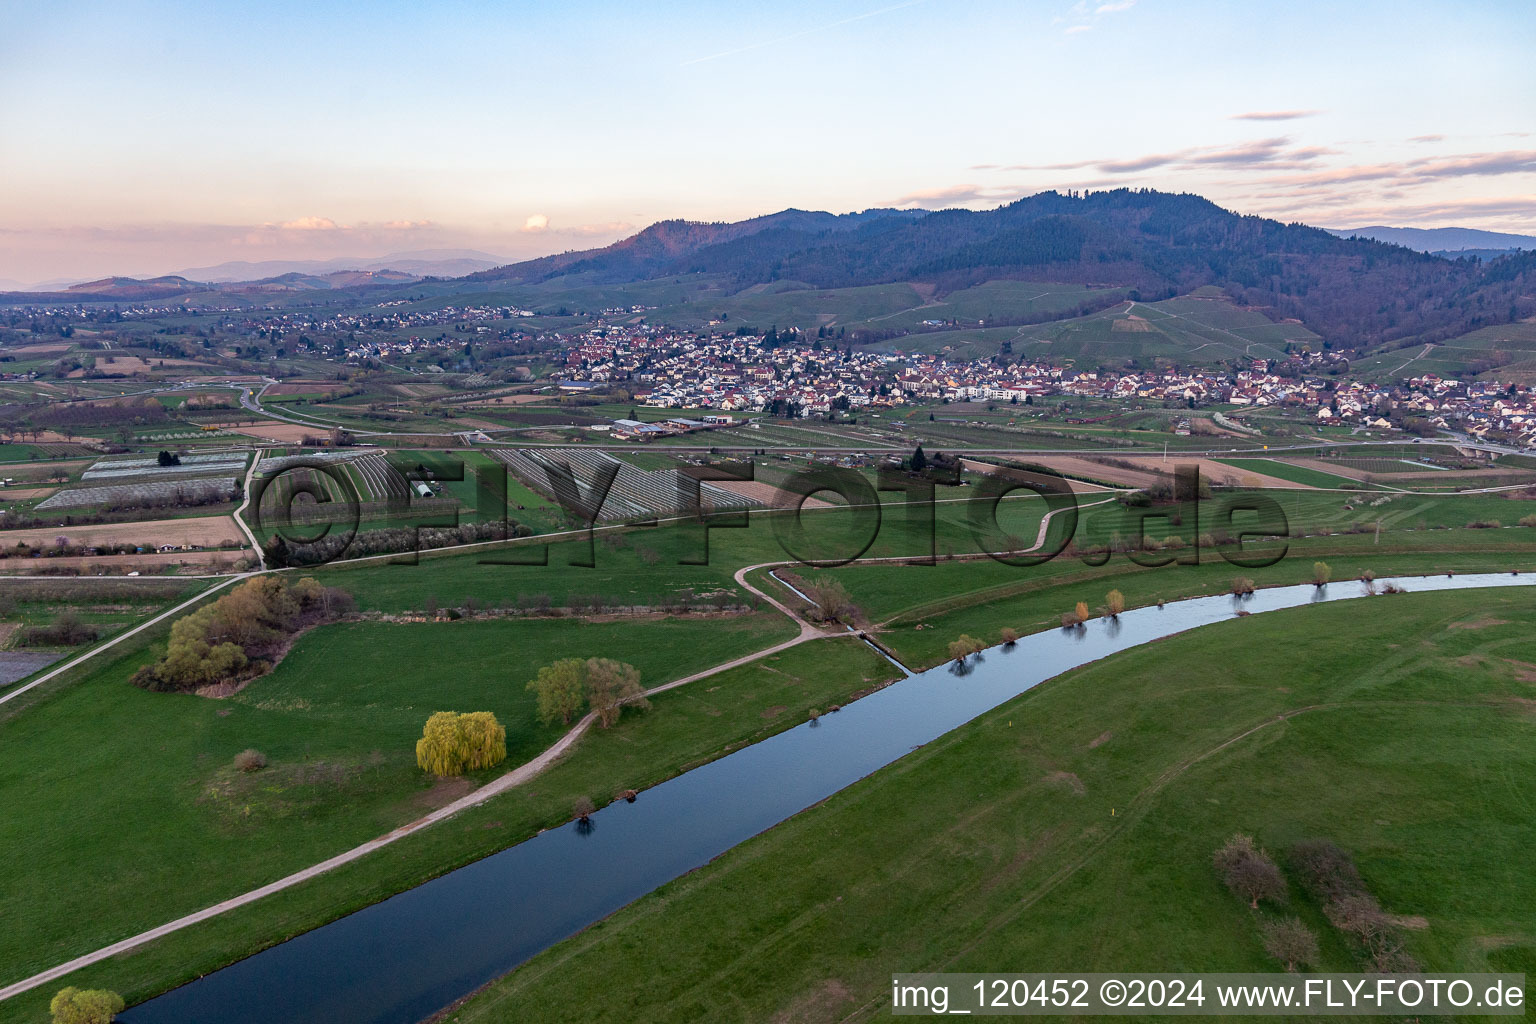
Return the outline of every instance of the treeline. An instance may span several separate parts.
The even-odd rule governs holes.
[[[100,636],[100,630],[97,626],[83,622],[73,610],[67,610],[59,615],[52,623],[23,627],[14,643],[19,647],[71,647],[95,641]]]
[[[351,612],[356,604],[346,591],[323,585],[308,576],[290,584],[280,576],[259,576],[240,585],[222,597],[173,623],[166,656],[140,669],[131,679],[134,685],[156,692],[188,692],[219,684],[237,683],[264,674],[298,630]]]
[[[262,545],[266,564],[273,568],[313,566],[327,563],[344,557],[351,558],[425,550],[481,542],[533,536],[535,532],[526,525],[513,522],[479,522],[450,527],[403,527],[362,531],[350,536],[346,532],[330,535],[306,544],[291,544],[276,534]]]
[[[155,425],[165,423],[173,419],[163,405],[152,398],[127,398],[106,402],[80,403],[61,403],[38,407],[8,407],[0,416],[15,415],[15,422],[27,422],[40,427],[65,430],[96,429],[132,425]]]

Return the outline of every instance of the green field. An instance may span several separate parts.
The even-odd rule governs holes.
[[[32,848],[38,855],[8,866],[10,884],[0,894],[0,957],[11,980],[264,883],[395,828],[467,788],[439,790],[415,765],[414,744],[428,715],[439,710],[493,710],[507,729],[508,763],[473,780],[481,782],[537,754],[565,730],[538,725],[527,683],[539,666],[568,655],[604,656],[634,663],[649,686],[729,660],[793,635],[792,627],[778,613],[730,618],[593,623],[570,620],[467,621],[418,625],[363,622],[319,627],[304,637],[272,674],[225,700],[143,692],[125,681],[159,646],[129,640],[126,652],[106,655],[75,685],[48,688],[0,708],[0,739],[7,753],[0,766],[1,838],[6,849]],[[230,767],[235,754],[249,747],[266,753],[271,765],[259,774],[243,776]]]
[[[1359,480],[1342,477],[1273,459],[1224,459],[1214,461],[1245,471],[1263,474],[1307,486],[1328,489],[1359,489],[1366,486]]]
[[[71,777],[111,769],[112,781],[75,808],[49,793],[23,795],[3,823],[8,849],[43,823],[45,806],[68,819],[45,848],[61,861],[23,864],[18,884],[0,892],[0,912],[5,913],[5,983],[338,851],[427,811],[435,797],[420,773],[398,765],[398,751],[387,751],[384,765],[372,766],[371,741],[364,749],[364,766],[396,783],[391,799],[319,782],[325,806],[305,806],[301,820],[271,812],[252,823],[231,800],[215,807],[198,804],[196,790],[249,741],[258,709],[244,706],[222,719],[220,702],[135,692],[119,681],[93,679],[18,720],[0,724],[6,746],[26,742],[27,765],[8,755],[0,786],[58,784],[73,793],[86,782]],[[587,795],[602,806],[625,788],[645,789],[695,765],[804,721],[809,709],[841,702],[895,677],[890,664],[852,639],[804,645],[653,698],[651,711],[627,716],[614,730],[589,732],[574,751],[538,778],[353,864],[1,1004],[0,1023],[28,1024],[42,1017],[51,994],[64,984],[116,989],[135,1002],[568,820],[574,798]],[[97,735],[84,735],[37,762],[42,716],[123,708],[122,692],[191,706],[171,716],[158,707],[125,717],[140,746],[160,752],[153,763],[127,772]],[[327,739],[307,729],[273,737],[265,749],[317,762],[329,748]],[[477,682],[484,695],[501,695],[522,685],[501,672]],[[262,797],[262,812],[306,794],[291,788]],[[686,642],[675,633],[671,650],[683,669],[683,650],[721,645]],[[302,723],[302,708],[261,712]],[[624,627],[636,644],[645,644],[644,625]],[[139,821],[165,822],[166,830],[133,827]],[[428,697],[419,705],[424,714],[439,705]],[[566,642],[560,654],[586,649]],[[94,744],[103,748],[99,756],[82,753]],[[73,918],[65,907],[87,907]]]
[[[1252,834],[1288,868],[1287,851],[1299,840],[1325,837],[1350,852],[1385,911],[1425,927],[1404,928],[1409,951],[1431,971],[1536,971],[1536,879],[1525,868],[1536,822],[1526,780],[1536,775],[1536,689],[1529,680],[1536,596],[1526,590],[1380,598],[1232,620],[1124,653],[1052,681],[928,745],[537,957],[459,1006],[447,1019],[464,1024],[522,1021],[855,1021],[885,1019],[894,971],[1271,971],[1280,969],[1260,945],[1260,921],[1294,913],[1320,935],[1319,970],[1360,971],[1362,960],[1290,874],[1287,910],[1253,910],[1223,887],[1211,864],[1212,852],[1236,831]],[[1284,679],[1255,651],[1285,651]]]

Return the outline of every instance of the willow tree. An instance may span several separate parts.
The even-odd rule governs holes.
[[[527,684],[527,688],[536,694],[539,718],[547,725],[558,719],[568,725],[572,715],[580,709],[585,698],[585,663],[579,658],[566,658],[540,668],[536,678]]]
[[[451,776],[461,774],[468,756],[467,740],[458,713],[444,710],[430,716],[423,729],[423,735],[416,745],[417,764],[424,770],[439,776]]]
[[[985,644],[978,639],[967,634],[963,634],[958,638],[948,644],[948,654],[956,663],[963,664],[970,655],[979,653],[985,649]]]
[[[450,711],[434,713],[425,724],[422,737],[416,744],[417,762],[422,769],[438,776],[453,776],[494,766],[506,757],[505,732],[493,713],[484,711],[461,714]]]
[[[122,997],[114,992],[106,990],[82,990],[72,986],[60,990],[49,1003],[53,1024],[110,1024],[116,1014],[126,1007]]]
[[[506,731],[491,711],[479,711],[461,715],[459,721],[467,751],[466,770],[473,771],[491,767],[503,761],[506,756]]]

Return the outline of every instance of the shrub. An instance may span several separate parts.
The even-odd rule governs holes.
[[[493,713],[486,711],[461,714],[449,711],[434,713],[425,724],[422,738],[416,744],[417,762],[422,769],[438,776],[453,776],[494,766],[506,758],[505,731]]]
[[[1295,972],[1299,967],[1315,965],[1319,957],[1318,942],[1315,933],[1296,917],[1265,921],[1261,926],[1264,948],[1270,955],[1283,964],[1287,972]]]
[[[237,754],[234,760],[234,765],[236,769],[244,773],[253,773],[266,767],[268,762],[266,756],[258,750],[248,749]]]
[[[31,626],[22,630],[17,640],[17,646],[40,646],[44,647],[75,646],[96,640],[100,634],[98,628],[81,622],[77,614],[71,610],[65,610],[49,625]]]
[[[1329,566],[1325,562],[1317,561],[1313,566],[1312,582],[1319,587],[1326,585],[1330,579],[1331,571]]]
[[[1518,525],[1522,527],[1536,527],[1536,515],[1528,515],[1523,517],[1518,521]]]
[[[1257,586],[1251,578],[1243,577],[1235,577],[1232,583],[1231,590],[1232,595],[1243,596],[1254,594]]]
[[[573,816],[578,819],[584,821],[588,819],[596,810],[595,804],[589,796],[582,795],[574,800],[573,805]]]
[[[1018,631],[1010,627],[1003,627],[1000,632],[1000,637],[1003,644],[1007,646],[1012,646],[1016,644],[1019,638]]]
[[[108,1024],[126,1007],[123,998],[115,992],[104,990],[82,990],[71,986],[60,990],[49,1003],[53,1024]]]
[[[1105,610],[1110,617],[1116,617],[1125,610],[1125,600],[1123,594],[1117,589],[1113,589],[1106,595],[1105,606]]]

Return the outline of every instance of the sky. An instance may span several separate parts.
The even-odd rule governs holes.
[[[1536,5],[1524,0],[1285,2],[1262,0],[825,0],[821,2],[408,2],[63,1],[0,4],[0,286],[170,272],[235,260],[313,259],[467,247],[510,260],[609,243],[660,219],[733,220],[790,207],[840,212],[883,206],[988,208],[1037,191],[1131,186],[1200,193],[1236,211],[1325,226],[1465,226],[1536,234]]]

